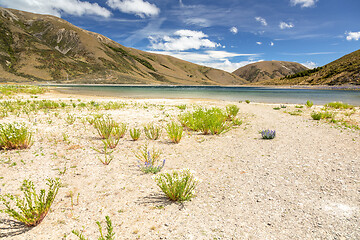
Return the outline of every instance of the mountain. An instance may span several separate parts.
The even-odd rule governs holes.
[[[179,84],[190,85],[240,85],[248,82],[233,74],[220,70],[198,65],[168,56],[150,53],[123,46],[102,35],[81,29],[62,19],[53,16],[36,14],[10,9],[0,8],[0,82],[23,82],[90,83],[106,83],[111,84],[115,83],[128,84],[160,84],[175,85]]]
[[[324,66],[290,75],[280,79],[276,79],[262,82],[259,84],[270,85],[335,85],[341,85],[345,84],[352,85],[360,85],[360,50],[357,50],[338,59]]]
[[[272,79],[284,77],[284,76],[294,74],[301,71],[307,70],[307,68],[299,63],[282,61],[261,61],[253,64],[249,64],[234,71],[233,74],[234,74],[252,83],[259,82]]]

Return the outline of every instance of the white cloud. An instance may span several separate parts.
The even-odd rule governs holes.
[[[213,48],[220,47],[221,44],[211,41],[207,39],[207,35],[200,31],[184,30],[178,30],[171,36],[154,37],[152,36],[148,37],[151,44],[151,49],[170,51],[182,51],[192,49],[209,48]]]
[[[160,13],[160,9],[154,4],[152,4],[146,1],[140,0],[108,0],[106,3],[113,9],[117,9],[121,11],[122,12],[130,14],[134,14],[142,18],[156,16]]]
[[[230,27],[230,32],[234,33],[232,34],[237,34],[238,33],[238,29],[236,27],[232,27],[231,29]]]
[[[272,42],[271,41],[269,45],[271,46],[274,46],[274,43]]]
[[[301,64],[310,69],[316,68],[318,66],[315,62],[309,61],[305,62],[307,63],[301,63]]]
[[[100,6],[96,3],[91,3],[86,1],[72,0],[35,0],[37,1],[31,0],[0,0],[0,4],[5,7],[42,14],[48,14],[60,17],[63,13],[73,15],[79,16],[86,15],[96,15],[104,17],[109,17],[112,13],[108,10]]]
[[[255,17],[255,20],[259,22],[264,26],[267,26],[268,25],[265,19],[261,17]]]
[[[295,26],[290,22],[291,23],[281,22],[280,23],[279,25],[280,29],[287,29],[292,28]]]
[[[201,18],[187,18],[189,19],[185,19],[184,22],[189,25],[195,25],[203,27],[209,27],[211,25],[209,21],[207,19]]]
[[[346,40],[350,41],[353,40],[358,41],[360,38],[360,31],[358,32],[348,32],[344,34],[347,34],[346,39]]]
[[[232,72],[238,68],[247,65],[247,64],[257,62],[254,58],[260,56],[257,54],[244,54],[234,53],[223,51],[208,50],[201,52],[189,52],[167,51],[150,51],[153,53],[169,55],[180,59],[192,62],[197,64],[215,68],[224,70],[225,71]],[[248,59],[238,62],[234,62],[230,59],[236,57],[246,57]]]
[[[315,3],[319,0],[290,0],[291,5],[293,5],[294,6],[299,4],[299,6],[300,4],[302,8],[307,7],[311,7],[315,5]]]
[[[262,45],[262,42],[256,42],[257,45]]]

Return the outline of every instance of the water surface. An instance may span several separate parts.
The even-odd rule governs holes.
[[[360,91],[352,90],[339,90],[317,89],[304,89],[260,87],[234,87],[212,86],[107,86],[91,85],[87,86],[81,85],[57,85],[56,90],[63,93],[84,95],[105,96],[139,98],[193,98],[214,99],[230,101],[242,101],[249,100],[252,102],[275,103],[281,103],[304,104],[307,100],[311,100],[316,104],[323,104],[334,101],[339,101],[359,106],[360,104]]]

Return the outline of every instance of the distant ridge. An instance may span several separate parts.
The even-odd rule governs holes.
[[[195,64],[172,57],[164,55],[150,53],[123,46],[102,35],[84,30],[73,25],[62,19],[48,15],[42,15],[4,8],[0,8],[0,82],[15,82],[26,83],[31,82],[101,84],[150,84],[173,85],[240,85],[248,82],[233,74],[220,70]]]
[[[259,82],[258,84],[267,85],[327,85],[331,86],[336,85],[360,85],[360,50],[357,50],[338,59],[330,63],[312,70],[303,71],[296,74],[286,76],[286,77]]]
[[[279,61],[262,61],[251,64],[247,65],[236,70],[232,73],[252,83],[284,77],[284,76],[294,74],[308,69],[301,64],[295,62]]]

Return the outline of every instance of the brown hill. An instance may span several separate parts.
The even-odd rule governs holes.
[[[282,61],[263,61],[247,65],[236,70],[232,73],[248,81],[253,83],[255,82],[259,82],[272,79],[279,78],[302,71],[307,70],[307,68],[299,63]]]
[[[53,16],[36,14],[10,9],[0,8],[0,82],[44,82],[71,83],[116,83],[139,84],[176,84],[199,85],[237,85],[247,83],[244,79],[230,73],[220,70],[198,65],[168,56],[155,54],[125,47],[102,35],[84,30],[73,25],[62,19]]]
[[[280,79],[276,79],[262,82],[259,84],[272,85],[341,85],[345,84],[350,85],[360,85],[360,50],[357,50],[338,59],[322,67],[301,72],[293,75],[289,75],[285,77]]]

